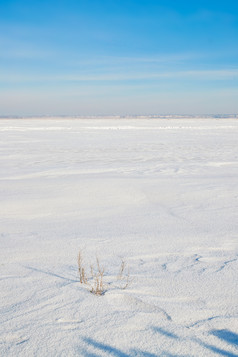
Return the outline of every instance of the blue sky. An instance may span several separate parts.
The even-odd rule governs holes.
[[[0,115],[84,115],[167,114],[238,113],[238,1],[234,0],[219,1],[151,0],[19,0],[13,1],[0,0]]]

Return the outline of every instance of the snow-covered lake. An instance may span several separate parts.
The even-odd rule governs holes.
[[[1,306],[0,325],[0,356],[96,356],[148,356],[238,356],[238,123],[237,119],[67,119],[0,119],[0,264],[1,268],[0,287]],[[89,272],[97,257],[104,268],[105,294],[97,297],[89,292],[89,286],[79,282],[77,259],[79,249],[82,253],[85,266]],[[129,269],[129,286],[124,290],[124,281],[117,279],[122,258]]]

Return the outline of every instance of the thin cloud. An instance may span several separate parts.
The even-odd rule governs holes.
[[[86,75],[74,74],[41,76],[33,74],[32,75],[28,74],[24,75],[20,74],[8,74],[4,73],[0,74],[0,80],[7,82],[48,82],[55,81],[82,82],[100,82],[129,81],[149,80],[170,79],[175,79],[179,78],[183,79],[200,80],[223,80],[238,79],[238,69],[224,69],[220,70],[197,70],[179,71],[148,73],[131,73],[111,74],[103,73],[105,74]]]

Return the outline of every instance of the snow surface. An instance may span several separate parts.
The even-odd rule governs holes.
[[[0,286],[1,307],[0,326],[0,356],[146,356],[238,356],[238,244],[238,119],[231,119],[87,119],[0,119],[0,237],[1,241],[0,260],[1,271]],[[105,269],[106,292],[102,297],[91,294],[87,285],[79,284],[77,257],[79,248],[82,252],[85,266],[95,265],[96,254]],[[130,286],[126,289],[121,289],[123,282],[116,281],[122,258],[130,269]]]

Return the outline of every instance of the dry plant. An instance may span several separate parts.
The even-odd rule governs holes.
[[[88,284],[87,283],[87,278],[85,268],[83,266],[83,262],[82,255],[81,251],[79,251],[78,256],[78,270],[80,279],[80,283]]]
[[[87,277],[86,271],[83,265],[83,260],[81,251],[79,251],[78,258],[78,269],[80,281],[80,283],[90,285],[90,292],[94,294],[99,296],[104,294],[106,290],[104,280],[104,267],[102,267],[99,261],[98,257],[96,257],[96,269],[94,269],[93,265],[90,265],[90,269],[92,284],[89,284],[89,281]],[[132,281],[130,277],[129,269],[127,269],[127,274],[125,274],[126,264],[126,263],[122,258],[120,268],[117,276],[117,280],[119,280],[124,283],[120,288],[125,289],[129,286]]]
[[[130,277],[130,273],[128,268],[127,274],[124,278],[125,283],[122,287],[121,285],[121,289],[123,289],[123,290],[127,288],[128,288],[128,286],[132,283],[132,279]]]
[[[123,278],[124,271],[126,266],[126,262],[122,259],[121,260],[121,264],[119,272],[117,278],[117,280],[122,280]]]
[[[127,272],[127,273],[125,276],[126,263],[122,258],[121,260],[121,264],[119,272],[117,278],[117,280],[123,281],[126,283],[120,287],[120,288],[124,290],[125,289],[131,284],[132,280],[130,277],[130,272],[128,267]]]
[[[91,285],[91,289],[90,292],[96,295],[103,295],[105,291],[104,282],[103,283],[104,272],[104,268],[101,267],[98,257],[96,258],[97,266],[97,273],[95,273],[92,264],[91,267],[91,273],[93,280],[94,278],[94,283],[92,287]]]
[[[94,283],[91,287],[90,292],[96,295],[103,295],[105,291],[103,280],[103,274],[102,276],[99,272],[94,278]]]

